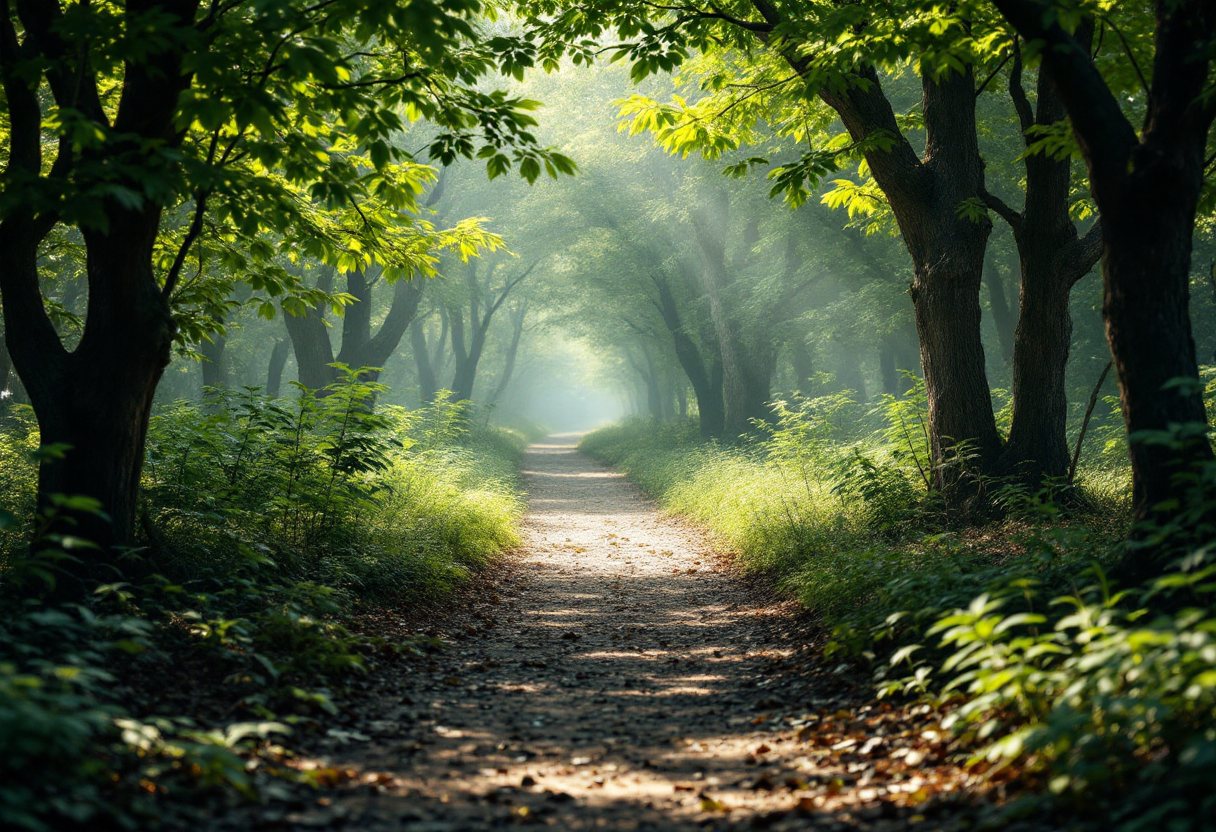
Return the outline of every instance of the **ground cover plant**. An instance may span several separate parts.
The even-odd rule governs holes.
[[[1074,488],[1049,483],[1033,495],[1017,484],[981,482],[994,514],[976,516],[977,505],[953,507],[931,489],[916,391],[867,415],[846,396],[774,403],[772,418],[748,441],[734,447],[704,442],[690,423],[660,425],[641,419],[590,433],[581,447],[625,471],[665,507],[706,525],[746,568],[761,572],[808,607],[832,634],[827,651],[871,667],[878,695],[921,697],[944,713],[943,725],[954,730],[953,754],[989,778],[1018,784],[1029,795],[1006,810],[1014,815],[1050,804],[1078,823],[1114,824],[1121,829],[1150,829],[1165,823],[1201,829],[1214,810],[1210,787],[1216,729],[1216,686],[1210,534],[1180,527],[1143,529],[1139,544],[1123,544],[1132,515],[1127,481],[1108,469],[1098,448]],[[1211,506],[1211,465],[1195,470],[1188,512],[1205,517]],[[1164,559],[1162,574],[1142,583],[1124,565],[1152,555]],[[1159,441],[1186,442],[1183,430]]]
[[[353,614],[386,606],[439,600],[514,543],[521,509],[517,473],[523,437],[472,422],[468,404],[442,398],[422,409],[368,408],[368,400],[385,390],[349,370],[329,388],[274,400],[254,389],[212,394],[202,402],[168,403],[153,416],[141,514],[146,538],[118,565],[123,571],[82,604],[18,599],[65,577],[58,565],[82,543],[43,534],[31,555],[25,547],[30,516],[36,434],[18,409],[4,449],[8,490],[27,511],[5,514],[3,653],[0,662],[0,741],[4,762],[0,822],[21,829],[152,821],[164,809],[158,797],[173,793],[175,812],[190,805],[182,797],[221,785],[238,795],[254,793],[249,754],[267,750],[271,769],[295,732],[324,732],[344,690],[379,663],[428,646],[352,629]]]

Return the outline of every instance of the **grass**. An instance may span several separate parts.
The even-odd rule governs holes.
[[[639,419],[588,434],[580,448],[619,468],[670,511],[689,517],[712,531],[745,568],[766,574],[776,586],[798,599],[845,639],[866,633],[900,610],[946,609],[965,602],[993,582],[1021,573],[1060,584],[1089,564],[1090,550],[1074,557],[1075,546],[1061,551],[1061,557],[1044,561],[1038,543],[1043,531],[1037,523],[1035,496],[1009,495],[1018,510],[1010,520],[978,528],[947,526],[940,509],[925,492],[913,464],[901,464],[897,451],[872,439],[849,442],[826,439],[812,455],[774,454],[772,436],[738,448],[700,441],[691,422],[660,425]],[[1090,511],[1060,521],[1058,533],[1095,538],[1111,544],[1119,539],[1128,503],[1114,477],[1093,476],[1085,492]]]
[[[433,605],[517,542],[523,504],[518,473],[525,437],[476,424],[466,405],[441,400],[419,411],[365,406],[381,389],[351,375],[322,394],[275,401],[248,390],[202,404],[181,402],[160,409],[152,420],[142,494],[141,547],[122,557],[123,576],[79,605],[41,602],[42,580],[61,556],[52,546],[30,558],[29,540],[38,436],[27,409],[14,409],[0,434],[0,516],[0,827],[26,830],[142,826],[206,803],[201,794],[213,790],[250,796],[281,767],[283,734],[324,729],[349,683],[378,663],[419,651],[425,640],[395,642],[356,628],[362,611]],[[190,679],[189,696],[173,696],[168,679]],[[251,756],[263,757],[254,775],[246,765]],[[164,703],[191,701],[185,714]]]
[[[923,454],[914,431],[892,430],[917,419],[905,403],[887,403],[886,424],[842,431],[828,417],[839,403],[814,401],[774,406],[774,424],[741,448],[700,442],[691,424],[660,425],[638,419],[587,435],[582,449],[620,468],[669,509],[702,523],[748,568],[762,573],[819,615],[834,637],[828,648],[871,666],[878,694],[915,696],[942,710],[957,761],[1021,790],[1002,823],[1026,811],[1041,811],[1070,828],[1208,830],[1216,807],[1212,775],[1216,768],[1216,570],[1210,519],[1216,511],[1216,464],[1195,471],[1187,511],[1200,522],[1197,536],[1172,528],[1149,530],[1147,539],[1177,559],[1160,563],[1160,575],[1142,585],[1117,586],[1107,575],[1124,556],[1150,557],[1124,543],[1130,512],[1128,475],[1103,453],[1067,497],[1056,487],[1032,492],[997,482],[982,483],[989,497],[1004,508],[1002,520],[961,524],[940,498],[923,488]],[[1172,441],[1188,441],[1182,427]]]

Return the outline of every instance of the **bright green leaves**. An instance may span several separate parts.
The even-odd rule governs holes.
[[[695,151],[707,159],[715,159],[739,146],[739,134],[729,129],[728,125],[716,118],[708,105],[690,105],[682,96],[672,95],[673,104],[661,104],[645,96],[635,94],[629,98],[616,102],[619,108],[617,116],[625,120],[619,125],[622,131],[627,130],[631,136],[648,131],[654,135],[656,143],[670,153],[686,158]]]

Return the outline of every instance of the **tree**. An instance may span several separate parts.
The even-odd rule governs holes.
[[[1012,423],[1002,458],[1002,470],[1036,487],[1046,477],[1062,478],[1068,474],[1070,457],[1066,434],[1068,403],[1065,375],[1071,344],[1072,325],[1069,307],[1071,288],[1094,266],[1101,254],[1101,220],[1094,223],[1082,238],[1070,216],[1071,160],[1069,152],[1049,152],[1042,147],[1042,136],[1064,119],[1064,110],[1050,71],[1038,74],[1036,101],[1032,104],[1024,88],[1021,48],[1015,40],[1008,86],[1026,148],[1024,206],[1019,212],[985,189],[983,200],[1010,224],[1019,256],[1020,276],[1019,311],[1012,347]],[[993,316],[1005,317],[1003,294],[993,288]],[[1093,26],[1090,20],[1082,37],[1088,51]]]
[[[929,426],[938,486],[947,486],[957,466],[944,465],[964,442],[981,472],[996,473],[1002,444],[990,402],[980,330],[980,292],[985,244],[992,225],[982,210],[983,170],[976,129],[974,69],[986,35],[973,34],[973,21],[967,14],[935,7],[931,15],[914,1],[879,14],[860,4],[802,3],[749,0],[725,5],[679,2],[657,6],[632,0],[589,0],[577,4],[533,2],[529,42],[548,67],[558,55],[570,50],[580,62],[594,59],[590,41],[614,25],[623,39],[611,48],[616,56],[633,59],[635,79],[681,64],[693,48],[714,57],[735,49],[753,64],[742,79],[726,71],[706,72],[701,87],[710,93],[694,104],[658,105],[639,96],[626,108],[637,130],[652,129],[672,152],[699,150],[711,157],[738,146],[758,121],[765,121],[779,133],[805,140],[811,137],[805,125],[825,125],[823,116],[806,112],[806,101],[817,96],[842,121],[847,135],[771,171],[777,188],[800,202],[823,174],[861,156],[891,207],[914,265],[912,297],[929,402]],[[883,68],[895,68],[908,58],[915,58],[921,74],[920,119],[926,137],[923,154],[916,151],[884,87]],[[791,90],[787,99],[775,103],[778,90]],[[752,160],[732,167],[738,172],[753,166]],[[768,61],[751,59],[756,52],[767,52]]]
[[[312,390],[320,390],[334,383],[339,378],[335,363],[356,369],[364,367],[382,369],[395,352],[408,328],[415,319],[425,286],[424,279],[399,280],[394,283],[391,304],[378,329],[372,333],[373,289],[380,277],[370,277],[362,269],[345,274],[346,293],[351,302],[343,308],[341,346],[336,356],[332,347],[325,306],[311,307],[302,315],[283,315],[296,358],[300,383]],[[318,289],[327,293],[332,291],[333,270],[326,268],[318,282]],[[374,369],[367,374],[367,380],[374,381],[378,374]]]
[[[1064,26],[1076,9],[1043,0],[992,0],[995,6],[1034,48],[1051,75],[1086,164],[1093,198],[1102,217],[1103,312],[1120,387],[1121,404],[1130,442],[1136,520],[1168,521],[1182,507],[1194,465],[1211,461],[1213,452],[1205,434],[1190,433],[1181,447],[1161,439],[1174,425],[1206,425],[1189,311],[1189,288],[1193,230],[1208,158],[1208,136],[1216,114],[1216,97],[1211,94],[1212,51],[1216,36],[1216,7],[1204,0],[1160,0],[1153,4],[1154,48],[1150,75],[1143,79],[1146,110],[1138,133],[1080,40]]]
[[[212,243],[253,286],[269,296],[293,290],[289,273],[272,266],[277,240],[291,260],[309,256],[349,272],[378,263],[392,277],[425,270],[433,241],[426,227],[403,219],[427,174],[391,143],[404,111],[440,125],[428,153],[443,163],[481,151],[493,176],[516,165],[526,178],[574,170],[567,158],[539,147],[529,130],[531,102],[473,88],[476,77],[495,65],[495,56],[480,47],[472,20],[482,8],[475,0],[443,4],[342,0],[313,4],[279,0],[204,5],[195,0],[136,0],[120,5],[31,0],[5,0],[0,7],[0,72],[9,125],[0,204],[0,283],[9,353],[31,399],[45,443],[68,451],[40,467],[39,496],[44,507],[55,493],[91,497],[104,507],[109,521],[91,511],[64,518],[59,528],[102,545],[131,544],[149,410],[179,328],[174,311],[191,288],[181,278],[195,244],[214,232]],[[39,292],[39,244],[59,224],[79,230],[87,261],[89,308],[79,346],[69,352],[55,331]],[[104,553],[80,568],[95,576]]]
[[[494,277],[500,263],[491,263],[483,280],[479,278],[474,263],[467,266],[464,304],[452,304],[447,310],[451,347],[455,362],[455,370],[451,387],[456,401],[472,400],[476,376],[491,325],[496,314],[513,290],[531,274],[538,264],[534,262],[512,275],[505,276],[500,284],[494,286]]]

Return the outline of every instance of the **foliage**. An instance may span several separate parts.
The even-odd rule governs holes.
[[[939,509],[916,498],[923,483],[908,459],[917,433],[900,428],[916,408],[906,402],[886,405],[886,424],[871,439],[846,445],[842,432],[828,430],[810,405],[778,403],[767,438],[746,451],[698,443],[689,430],[630,423],[589,434],[581,447],[623,468],[667,507],[705,523],[751,568],[761,569],[818,614],[834,635],[828,651],[872,663],[881,693],[924,697],[946,715],[943,725],[954,730],[951,748],[978,774],[1032,787],[1003,811],[1015,813],[1048,800],[1049,809],[1126,830],[1202,828],[1216,808],[1210,787],[1216,752],[1216,577],[1210,534],[1193,535],[1200,522],[1140,530],[1139,544],[1119,545],[1130,510],[1126,494],[1087,489],[1078,494],[1049,481],[1036,493],[1002,491],[1011,514],[999,527],[943,529]],[[1212,517],[1216,464],[1194,471],[1183,516]],[[1166,553],[1178,558],[1162,575],[1120,588],[1112,575],[1143,573],[1131,564]],[[1166,436],[1138,438],[1182,446],[1195,432],[1182,425]]]
[[[1097,562],[1064,590],[1037,580],[1004,576],[964,606],[932,615],[924,636],[937,637],[934,649],[917,659],[918,644],[907,645],[892,657],[892,672],[910,664],[913,675],[892,680],[886,688],[958,703],[945,724],[954,728],[962,748],[990,767],[1018,767],[1045,778],[1049,795],[1083,814],[1107,813],[1119,829],[1198,828],[1216,809],[1210,786],[1216,751],[1216,570],[1209,537],[1202,541],[1176,527],[1144,530],[1141,544],[1131,546],[1128,558],[1145,559],[1157,552],[1183,552],[1166,571],[1144,583],[1120,587]],[[1032,541],[1035,556],[1054,562],[1067,550],[1072,558],[1102,559],[1102,552],[1087,535],[1042,535]],[[1209,516],[1214,504],[1211,488],[1191,490],[1188,511]],[[1195,476],[1204,483],[1216,475],[1216,465],[1208,462]],[[1175,428],[1175,442],[1185,441],[1185,427]]]
[[[0,587],[8,595],[0,621],[0,824],[29,831],[112,822],[129,825],[165,811],[156,795],[221,787],[251,796],[257,785],[242,756],[267,747],[271,735],[319,727],[352,678],[382,659],[419,648],[354,631],[347,621],[357,608],[440,597],[517,540],[519,438],[472,424],[461,405],[441,400],[422,411],[370,407],[381,387],[343,367],[341,380],[322,392],[299,389],[293,400],[272,400],[249,388],[237,393],[212,393],[204,405],[179,402],[161,409],[152,422],[142,515],[148,548],[131,553],[124,565],[130,581],[101,587],[85,604],[21,601],[55,575],[64,552],[47,541],[33,558],[23,554],[23,540],[13,532]],[[171,675],[176,667],[225,704],[223,718],[186,717],[140,695],[140,683]],[[32,485],[32,466],[11,432],[0,449],[25,463],[6,470],[6,499],[26,500]],[[36,431],[23,441],[36,447]]]

